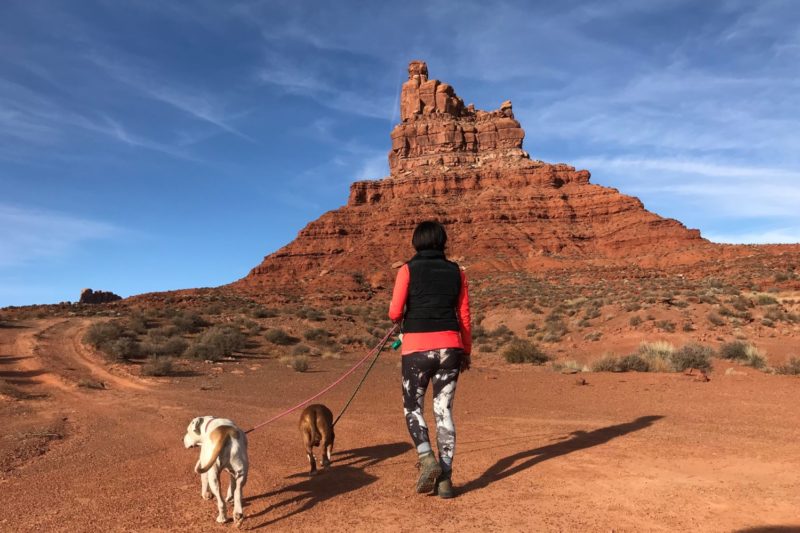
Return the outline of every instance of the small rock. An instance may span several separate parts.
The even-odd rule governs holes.
[[[683,374],[688,377],[693,377],[694,381],[703,382],[709,382],[710,378],[708,376],[705,371],[691,368],[684,371]]]

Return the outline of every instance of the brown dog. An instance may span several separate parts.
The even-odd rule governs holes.
[[[306,407],[301,414],[299,428],[302,435],[310,465],[310,471],[309,475],[314,475],[317,470],[316,462],[313,452],[313,447],[322,444],[322,465],[324,469],[330,466],[331,454],[334,443],[333,416],[330,410],[325,406],[321,404],[313,404]]]

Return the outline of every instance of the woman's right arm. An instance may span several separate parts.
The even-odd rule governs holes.
[[[409,281],[410,278],[408,266],[406,263],[398,271],[394,287],[392,299],[389,310],[389,318],[394,322],[398,322],[403,318],[404,310],[407,298]]]

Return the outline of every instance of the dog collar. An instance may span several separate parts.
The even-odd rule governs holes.
[[[204,428],[203,429],[203,433],[207,433],[207,429],[211,421],[214,420],[214,417],[209,417],[209,418],[205,424]]]

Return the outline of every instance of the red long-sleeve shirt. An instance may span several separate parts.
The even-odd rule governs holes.
[[[416,352],[446,348],[462,348],[467,355],[471,354],[472,341],[471,336],[471,320],[469,304],[468,284],[465,273],[461,270],[461,286],[456,311],[461,331],[447,331],[416,333],[403,333],[402,354],[405,355]],[[403,318],[405,306],[407,300],[410,276],[408,264],[399,269],[396,279],[389,311],[389,318],[395,322],[399,321]]]

